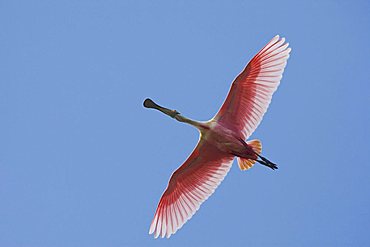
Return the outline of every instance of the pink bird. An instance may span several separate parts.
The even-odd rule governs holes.
[[[155,239],[159,236],[168,238],[184,225],[194,214],[200,206],[215,190],[230,170],[234,157],[237,157],[237,162],[241,170],[246,170],[250,168],[257,162],[272,169],[277,169],[276,165],[261,155],[262,147],[260,140],[246,141],[258,126],[271,101],[272,96],[279,84],[291,50],[285,40],[277,35],[262,49],[256,54],[241,73],[235,78],[225,101],[218,112],[211,120],[204,122],[192,120],[185,117],[175,110],[171,110],[160,106],[149,99],[144,100],[144,107],[156,109],[177,120],[192,125],[200,131],[200,138],[196,147],[184,163],[172,174],[167,187],[160,200],[148,233],[154,233]]]

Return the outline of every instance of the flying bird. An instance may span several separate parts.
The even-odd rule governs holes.
[[[198,143],[186,161],[172,174],[167,187],[160,199],[148,234],[154,233],[155,238],[160,236],[168,238],[184,225],[194,214],[200,206],[215,190],[227,174],[235,157],[241,170],[248,170],[257,162],[272,169],[277,169],[276,165],[261,155],[262,147],[260,140],[246,141],[258,126],[271,101],[272,96],[279,84],[291,50],[285,42],[285,38],[281,38],[277,35],[253,57],[241,73],[234,79],[226,99],[216,115],[210,120],[205,122],[192,120],[184,116],[177,111],[168,109],[157,104],[150,99],[146,99],[143,104],[146,108],[153,108],[177,120],[192,125],[200,131],[200,137]]]

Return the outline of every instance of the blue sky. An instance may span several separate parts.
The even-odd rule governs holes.
[[[0,191],[0,246],[61,246],[341,246],[370,246],[370,157],[369,152],[370,124],[370,76],[369,71],[370,5],[368,1],[138,1],[0,1],[0,8]],[[231,82],[255,53],[277,34],[286,37],[293,49],[281,84],[263,121],[252,137],[262,139],[264,155],[279,165],[277,172],[258,165],[247,172],[241,172],[235,163],[225,180],[191,220],[171,238],[155,240],[147,232],[159,199],[171,174],[187,157],[198,140],[198,131],[156,112],[142,108],[142,101],[148,97],[191,118],[205,121],[214,115],[225,98]]]

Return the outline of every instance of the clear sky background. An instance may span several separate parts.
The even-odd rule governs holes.
[[[359,246],[370,246],[370,47],[370,1],[360,1],[109,1],[2,1],[0,8],[0,246],[55,247],[84,246]],[[205,121],[215,114],[224,100],[233,79],[243,68],[252,56],[276,34],[286,37],[293,49],[282,82],[262,123],[252,137],[262,139],[264,155],[280,166],[276,172],[258,165],[246,172],[241,172],[235,163],[225,180],[189,222],[171,238],[155,240],[147,233],[158,202],[171,174],[191,152],[199,137],[196,130],[159,113],[142,107],[143,100],[148,97],[191,118]]]

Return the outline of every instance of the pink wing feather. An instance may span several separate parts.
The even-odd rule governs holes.
[[[219,111],[214,118],[219,123],[239,133],[246,139],[253,133],[261,121],[271,101],[272,96],[279,84],[291,50],[285,42],[285,38],[280,38],[276,35],[264,48],[255,55],[245,68],[236,78],[233,83],[226,99]]]
[[[200,206],[214,191],[224,178],[230,169],[234,157],[228,154],[220,152],[217,148],[203,140],[199,140],[198,144],[186,161],[172,175],[167,187],[160,200],[152,222],[150,227],[149,234],[154,233],[155,239],[159,236],[168,238],[184,225],[194,214],[198,210]]]

